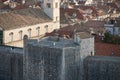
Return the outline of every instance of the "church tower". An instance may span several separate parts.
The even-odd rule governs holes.
[[[60,20],[60,0],[43,0],[44,2],[43,1],[44,5],[43,8],[45,13],[52,19],[53,19],[54,22],[59,22]]]

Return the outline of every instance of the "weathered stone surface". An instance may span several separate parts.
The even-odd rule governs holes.
[[[17,51],[13,50],[15,51],[11,50],[11,47],[0,46],[0,80],[23,80],[23,54],[19,53],[21,52],[15,52]],[[19,50],[22,51],[22,49]]]
[[[83,78],[83,59],[88,56],[90,55],[91,50],[89,47],[89,49],[85,46],[81,45],[84,43],[91,40],[87,40],[87,39],[82,42],[81,42],[78,44],[73,41],[74,40],[69,40],[61,38],[59,38],[56,42],[56,37],[47,37],[42,39],[37,41],[38,40],[29,40],[25,41],[24,54],[23,58],[24,60],[24,73],[23,71],[24,80],[82,80]],[[86,52],[85,50],[86,48],[87,50]],[[84,48],[84,51],[83,49]]]
[[[95,56],[93,57],[87,57],[84,61],[84,69],[85,75],[84,73],[85,77],[84,76],[85,79],[83,80],[120,80],[119,76],[120,78],[120,58],[116,57],[109,57],[101,56],[97,57],[99,56]]]

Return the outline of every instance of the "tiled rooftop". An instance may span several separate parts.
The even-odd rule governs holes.
[[[5,30],[16,29],[17,28],[24,27],[30,25],[38,24],[39,23],[43,23],[48,22],[53,20],[49,18],[41,9],[27,8],[26,9],[22,9],[13,11],[6,13],[0,13],[0,27],[4,29]]]
[[[120,57],[120,45],[112,44],[105,43],[97,42],[95,44],[95,51],[96,51],[95,55],[108,56],[115,56]]]
[[[63,37],[65,35],[69,35],[71,38],[73,35],[75,29],[77,32],[85,32],[90,33],[90,28],[92,28],[95,33],[98,34],[99,34],[100,31],[101,33],[104,32],[105,32],[104,25],[103,26],[104,22],[100,21],[89,21],[84,24],[82,25],[79,24],[69,25],[65,27],[63,27],[59,30],[57,32],[59,35],[59,36]],[[56,33],[54,30],[52,33],[49,33],[47,34],[48,36],[53,35]],[[97,23],[98,23],[98,24],[97,25]]]
[[[71,9],[67,8],[63,9],[65,8],[60,8],[60,13],[63,14],[67,13],[69,16],[73,16],[74,13],[76,13],[76,18],[80,19],[81,20],[85,19],[84,18],[82,14],[84,14],[82,12],[76,9]]]

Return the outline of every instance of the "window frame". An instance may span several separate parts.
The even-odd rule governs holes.
[[[37,37],[38,36],[40,35],[40,27],[37,27],[36,30]]]
[[[21,29],[19,32],[19,40],[22,40],[23,38],[23,31]]]
[[[46,3],[46,7],[49,8],[51,8],[51,4],[50,3]]]
[[[48,33],[48,25],[45,25],[44,27],[45,29],[45,33]]]
[[[28,37],[31,38],[31,33],[32,29],[30,27],[28,30]]]
[[[13,42],[13,37],[14,33],[12,32],[10,33],[9,34],[10,38],[10,42]]]

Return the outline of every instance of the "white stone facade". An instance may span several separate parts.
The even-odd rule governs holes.
[[[81,55],[84,57],[83,58],[89,55],[92,56],[94,56],[94,37],[90,37],[92,38],[82,39],[81,38],[80,46],[81,44],[80,49],[80,53],[85,53]]]
[[[44,23],[33,25],[26,27],[15,29],[10,30],[6,31],[5,30],[3,34],[4,36],[4,40],[3,40],[5,44],[10,42],[15,41],[22,40],[23,38],[24,35],[28,35],[30,37],[34,37],[42,35],[48,32],[52,32],[54,29],[58,29],[59,28],[58,24],[59,26],[59,23],[47,22],[49,23]],[[30,33],[29,30],[29,29],[31,29]],[[19,32],[22,31],[22,34]],[[46,27],[47,26],[49,27]],[[12,33],[14,34],[11,34]],[[22,36],[22,39],[21,38]]]
[[[113,35],[117,35],[120,36],[120,27],[112,25],[113,24],[106,24],[104,25],[106,30],[107,31],[111,34]]]
[[[57,22],[55,21],[60,21],[60,9],[59,11],[60,7],[59,3],[60,5],[60,0],[44,0],[44,4],[43,9],[44,7],[44,11],[52,20],[53,18],[53,21]]]
[[[79,50],[80,48],[80,53],[83,55],[80,55],[84,58],[89,55],[90,56],[94,56],[94,37],[89,35],[91,37],[82,38],[78,35],[80,34],[76,34],[75,36],[74,34],[74,42],[80,45]]]
[[[47,15],[48,16],[51,18],[51,21],[47,22],[39,23],[34,25],[26,26],[28,25],[18,28],[14,29],[6,30],[3,31],[3,44],[8,44],[14,42],[22,40],[20,41],[22,41],[24,35],[28,35],[30,39],[31,38],[36,37],[41,35],[45,35],[43,34],[48,33],[54,31],[52,30],[59,29],[60,25],[60,14],[59,7],[60,1],[58,0],[44,0],[43,2],[43,6],[44,6],[43,10]],[[15,45],[13,46],[17,46],[19,45]]]

